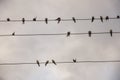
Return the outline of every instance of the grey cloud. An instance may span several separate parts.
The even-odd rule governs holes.
[[[6,80],[1,77],[0,78],[0,79],[1,80]]]

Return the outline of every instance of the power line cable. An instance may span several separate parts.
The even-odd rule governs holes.
[[[75,64],[86,63],[120,63],[120,60],[92,60],[78,61],[76,60],[75,62],[74,59],[70,61],[66,61],[58,62],[54,60],[51,60],[51,63],[48,59],[46,62],[39,62],[39,60],[35,60],[38,62],[26,62],[22,63],[24,62],[20,63],[0,63],[0,66],[10,66],[15,65],[13,66],[22,65],[36,65],[36,64],[40,67],[41,64],[44,64],[46,66],[49,64],[55,64],[53,65],[64,64],[72,64],[77,63]]]
[[[13,37],[18,36],[25,36],[23,37],[28,36],[64,36],[65,34],[66,37],[70,37],[72,35],[88,35],[90,38],[94,33],[94,35],[105,34],[110,34],[111,38],[113,35],[114,34],[120,34],[120,32],[116,32],[111,29],[107,32],[95,32],[89,31],[85,33],[72,33],[69,31],[65,33],[56,33],[42,34],[38,33],[40,34],[17,34],[14,32],[10,34],[0,34],[0,37],[6,37],[15,36]]]
[[[108,16],[104,17],[100,16],[99,18],[95,18],[93,15],[91,18],[77,18],[73,17],[69,19],[63,19],[59,17],[55,19],[51,19],[45,18],[44,20],[42,19],[37,19],[37,17],[34,18],[29,20],[24,18],[23,18],[20,20],[15,20],[17,19],[11,20],[13,19],[8,18],[5,20],[0,20],[0,22],[23,22],[21,23],[25,24],[25,22],[46,22],[44,23],[48,24],[48,22],[55,21],[57,21],[58,25],[62,20],[62,22],[65,21],[73,21],[75,23],[78,21],[84,21],[88,20],[86,21],[91,20],[89,21],[94,22],[96,20],[100,20],[102,23],[104,19],[105,20],[107,21],[110,20],[120,19],[120,16],[118,15],[115,17],[110,17]]]

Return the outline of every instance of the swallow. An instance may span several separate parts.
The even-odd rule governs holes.
[[[107,17],[104,19],[109,20],[109,16],[105,16]]]
[[[92,32],[90,31],[88,31],[89,38],[90,37],[91,37]]]
[[[72,32],[67,32],[67,35],[65,36],[69,37],[71,33]]]
[[[57,23],[59,24],[61,20],[61,18],[59,17],[55,20],[59,21]]]
[[[46,67],[49,62],[48,59],[45,63],[45,65]]]
[[[45,23],[48,24],[48,18],[45,18]]]
[[[76,63],[76,59],[73,59],[73,62]]]
[[[22,22],[24,25],[25,21],[25,18],[22,18]]]
[[[53,60],[52,59],[52,63],[56,65],[57,65],[55,61]]]
[[[119,14],[117,17],[118,20],[120,18]]]
[[[32,21],[36,21],[36,17],[32,19],[34,20]]]
[[[73,22],[76,23],[76,21],[75,17],[72,17]]]
[[[93,15],[91,21],[92,23],[95,19]]]
[[[111,28],[110,31],[110,36],[112,37],[113,32]]]
[[[12,36],[15,36],[15,32],[14,33],[13,31]]]
[[[7,21],[10,21],[10,18],[7,18]]]
[[[100,18],[101,22],[103,22],[103,17],[101,15]]]
[[[40,67],[40,64],[38,60],[36,60],[37,65]]]

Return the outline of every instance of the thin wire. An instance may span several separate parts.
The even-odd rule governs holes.
[[[120,63],[120,60],[111,60],[107,61],[75,61],[77,62],[70,61],[56,62],[56,64],[73,64],[77,63],[75,64],[84,63]],[[32,65],[36,64],[34,65],[38,64],[36,62],[32,62],[30,63],[0,63],[1,67],[3,65],[4,66],[17,65]],[[39,64],[45,64],[47,62],[39,62]],[[51,62],[47,63],[50,64],[54,64]]]
[[[35,21],[32,19],[29,20],[24,18],[24,22],[41,22],[45,22],[45,20],[41,20],[36,18],[36,20]],[[0,20],[0,22],[19,22],[23,22],[22,18],[21,20],[15,20],[17,19],[13,20],[12,21],[9,17],[9,21],[7,19],[5,20]],[[83,18],[79,19],[77,18],[74,20],[79,21],[89,21],[90,20],[91,22],[92,18]],[[118,17],[109,17],[109,19],[103,18],[103,20],[111,20],[120,19],[120,17],[116,18]],[[73,19],[71,18],[69,19],[61,19],[60,21],[73,21]],[[59,20],[53,19],[49,19],[46,21],[50,21],[48,22],[53,21],[57,21]],[[94,18],[94,20],[102,20],[99,18]]]
[[[15,33],[14,35],[10,34],[6,34],[0,35],[0,37],[4,37],[15,36],[13,37],[18,36],[63,36],[68,34],[66,33],[62,33],[48,34],[17,34]],[[110,32],[93,32],[90,34],[96,34],[94,35],[103,34],[110,34]],[[70,33],[70,35],[88,35],[90,33],[86,32],[88,33]],[[120,32],[112,32],[112,34],[120,34]]]

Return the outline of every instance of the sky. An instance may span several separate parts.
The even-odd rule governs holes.
[[[119,50],[120,45],[120,41],[119,34],[113,34],[113,37],[109,37],[111,36],[107,34],[105,35],[92,35],[92,37],[91,38],[86,35],[87,36],[71,36],[67,38],[65,37],[67,36],[48,36],[20,37],[0,37],[0,63],[11,62],[36,62],[36,60],[43,61],[54,59],[56,61],[69,61],[75,58],[78,60],[119,60],[120,58],[120,53],[119,55],[120,49]],[[44,19],[46,18],[51,19],[55,19],[58,17],[65,18],[70,18],[74,17],[79,18],[90,18],[93,16],[97,17],[101,16],[106,17],[104,16],[116,17],[120,12],[120,0],[0,0],[0,19],[5,19],[9,17],[11,19],[19,19],[23,18],[30,19],[37,17],[37,19]],[[9,66],[0,66],[0,80],[120,80],[120,64],[118,63],[83,63],[79,64],[59,64],[56,66],[52,64],[49,64],[46,68],[43,64],[39,68],[36,63],[36,65],[31,65]],[[77,23],[69,22],[62,22],[58,25],[57,22],[50,22],[46,25],[45,22],[27,22],[24,24],[17,22],[0,23],[0,34],[10,34],[14,32],[17,34],[25,33],[25,34],[48,33],[64,33],[69,31],[74,32],[87,32],[90,30],[94,32],[101,32],[108,31],[111,29],[114,31],[120,31],[120,24],[119,20],[114,20],[104,21],[103,23],[98,20],[97,20],[92,23],[89,21],[77,21]]]

